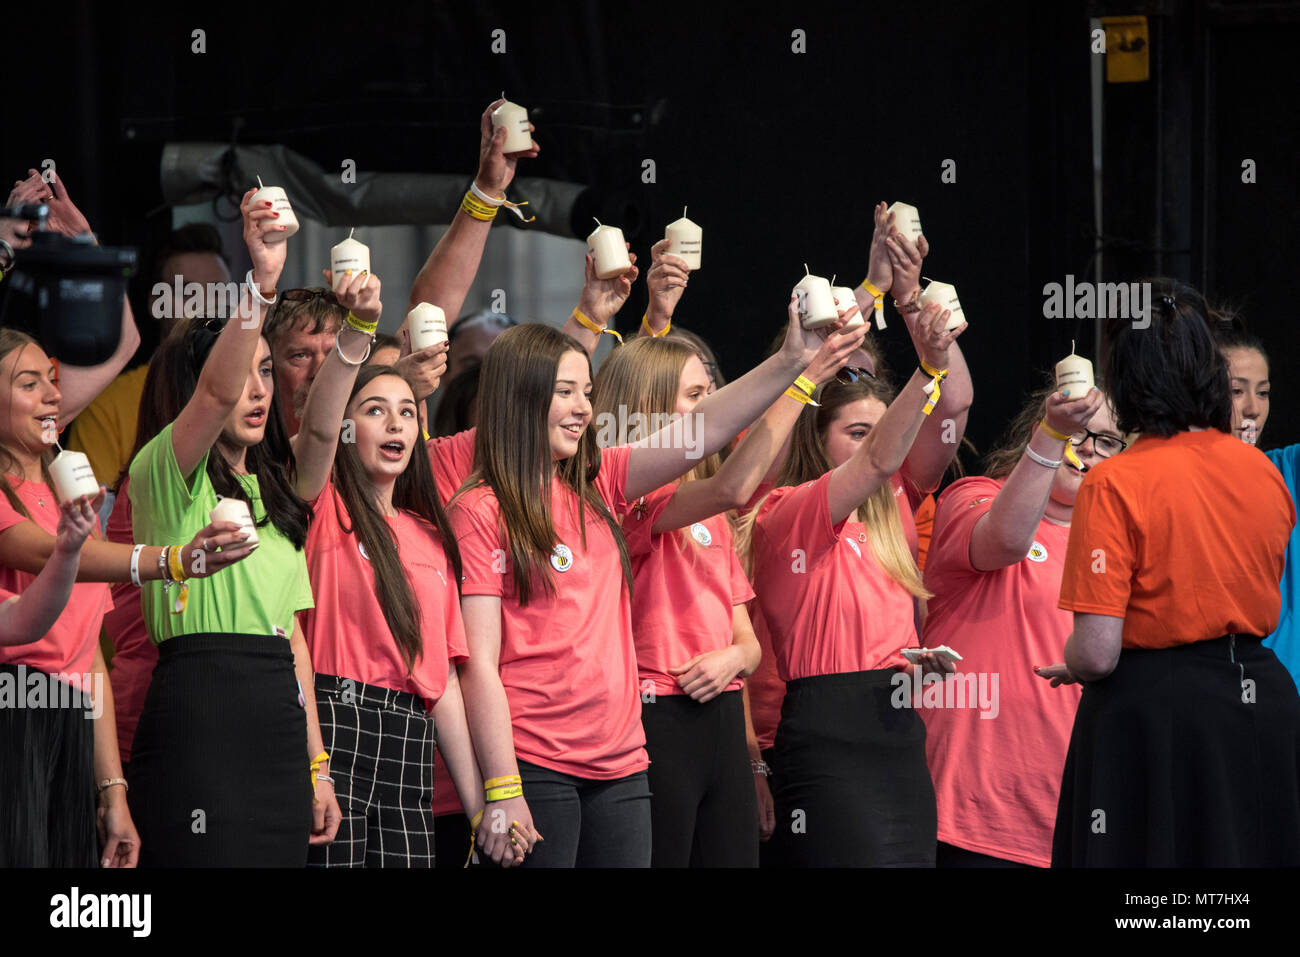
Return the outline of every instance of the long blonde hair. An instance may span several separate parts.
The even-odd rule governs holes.
[[[868,379],[846,384],[833,380],[816,390],[815,397],[820,406],[806,405],[793,429],[790,452],[774,487],[797,486],[819,478],[834,467],[826,451],[825,436],[841,408],[855,401],[874,398],[887,405],[892,397],[884,386]],[[893,581],[917,598],[933,597],[926,589],[904,534],[896,496],[891,481],[886,481],[855,510],[868,533],[868,543],[877,562]],[[765,495],[740,522],[736,534],[736,547],[746,569],[753,576],[753,532],[756,520],[766,500]]]
[[[18,458],[7,445],[0,441],[0,490],[12,508],[27,518],[32,518],[7,477],[11,473],[22,476],[24,472]],[[29,346],[41,348],[39,343],[27,334],[4,327],[0,332],[0,363],[13,352],[19,352]],[[9,381],[3,386],[5,398],[4,420],[8,422],[12,409],[12,390],[17,368],[9,375]],[[53,448],[47,447],[40,455],[42,474],[46,483],[51,484],[47,468],[54,458]]]

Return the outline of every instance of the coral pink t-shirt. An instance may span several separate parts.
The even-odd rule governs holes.
[[[46,635],[34,642],[0,648],[0,663],[24,666],[51,674],[63,674],[72,687],[92,691],[80,678],[92,671],[103,615],[112,606],[109,587],[104,583],[78,583],[73,586],[67,605]],[[11,475],[6,477],[36,525],[51,535],[56,535],[60,513],[57,498],[46,484],[23,480]],[[0,588],[14,594],[21,594],[35,581],[36,575],[0,565]],[[29,519],[11,506],[7,498],[0,493],[0,534]],[[96,520],[95,535],[100,531]]]
[[[476,429],[472,428],[450,436],[432,438],[426,444],[435,481],[442,503],[446,505],[473,469]]]
[[[358,537],[352,533],[349,512],[331,482],[316,499],[305,552],[316,606],[300,614],[315,673],[355,679],[366,684],[407,692],[423,698],[431,711],[447,686],[449,663],[465,660],[468,655],[454,572],[433,527],[419,517],[401,510],[388,520],[407,579],[420,610],[423,653],[409,673],[379,601],[375,573]]]
[[[104,630],[114,648],[109,676],[114,698],[115,715],[120,755],[124,764],[129,761],[133,739],[159,652],[149,637],[141,606],[141,589],[127,582],[112,585],[111,592],[114,606],[104,617]],[[109,541],[126,544],[133,543],[131,508],[127,479],[121,484],[106,529],[106,537]]]
[[[785,693],[785,683],[777,673],[777,667],[770,634],[758,601],[750,602],[750,617],[760,649],[760,662],[755,672],[746,679],[749,697],[751,720],[760,749],[765,750],[773,747]]]
[[[1060,662],[1073,624],[1072,614],[1057,607],[1070,529],[1041,520],[1026,558],[994,571],[979,572],[970,565],[970,543],[975,525],[989,510],[1003,483],[989,478],[971,476],[955,483],[939,497],[925,578],[931,597],[923,642],[929,646],[950,645],[964,657],[953,680],[966,682],[961,694],[946,700],[965,707],[921,707],[920,713],[927,726],[927,756],[936,792],[939,840],[973,851],[1042,867],[1049,866],[1060,784],[1074,718],[1081,693],[1078,684],[1053,688],[1031,668]]]
[[[916,644],[913,596],[890,578],[873,556],[863,524],[855,519],[831,523],[828,492],[832,471],[813,481],[775,489],[760,507],[753,538],[755,594],[770,632],[780,678],[786,682],[803,677],[900,667],[906,664],[898,650]],[[893,483],[906,538],[915,553],[915,529],[902,483],[896,475]]]
[[[683,694],[677,679],[667,672],[702,654],[733,645],[733,606],[747,602],[755,596],[735,554],[731,528],[726,515],[718,514],[688,527],[657,535],[651,530],[678,487],[675,482],[641,498],[626,514],[621,525],[627,539],[634,577],[632,615],[640,688],[643,694],[652,688],[656,695]],[[723,691],[740,690],[744,681],[737,676]]]
[[[624,777],[648,768],[641,718],[629,599],[616,542],[604,521],[587,507],[585,549],[579,533],[576,496],[556,478],[552,485],[553,521],[559,541],[551,557],[550,572],[556,593],[548,595],[539,583],[528,606],[518,604],[504,530],[499,525],[497,497],[487,485],[471,489],[458,498],[449,512],[460,545],[464,574],[461,594],[501,596],[500,676],[509,704],[517,758],[576,777],[605,780]],[[626,484],[630,447],[603,449],[595,488],[616,518],[627,509],[622,495]]]

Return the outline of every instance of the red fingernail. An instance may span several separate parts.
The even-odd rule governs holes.
[[[279,218],[280,216],[281,215],[277,212],[274,212],[273,215],[274,217]]]
[[[270,201],[265,201],[265,206],[268,207],[272,207],[273,205],[274,204]]]

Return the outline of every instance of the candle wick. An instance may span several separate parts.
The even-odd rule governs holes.
[[[810,271],[807,264],[805,262],[805,269],[806,275],[810,275]]]
[[[260,175],[256,177],[259,185],[259,189],[264,188],[261,180]]]
[[[685,220],[688,207],[684,205],[683,212],[683,217]]]
[[[1075,353],[1075,340],[1072,340],[1072,345],[1071,354],[1074,355]]]
[[[351,228],[349,234],[349,239],[352,239],[354,231],[355,231],[355,227]]]
[[[600,223],[600,222],[597,218],[593,216],[593,220],[596,221],[598,226],[604,225]]]
[[[835,282],[837,275],[838,274],[833,274],[832,277],[831,282],[832,288],[835,284]]]

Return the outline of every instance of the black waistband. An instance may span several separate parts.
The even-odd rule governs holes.
[[[879,687],[891,686],[898,669],[886,668],[873,670],[810,676],[794,679],[786,683],[786,694],[804,689],[815,688],[832,692],[841,691],[850,692]]]
[[[193,653],[217,653],[256,656],[283,657],[292,658],[291,646],[287,639],[274,636],[231,633],[195,633],[175,636],[157,644],[160,660],[180,654]]]

